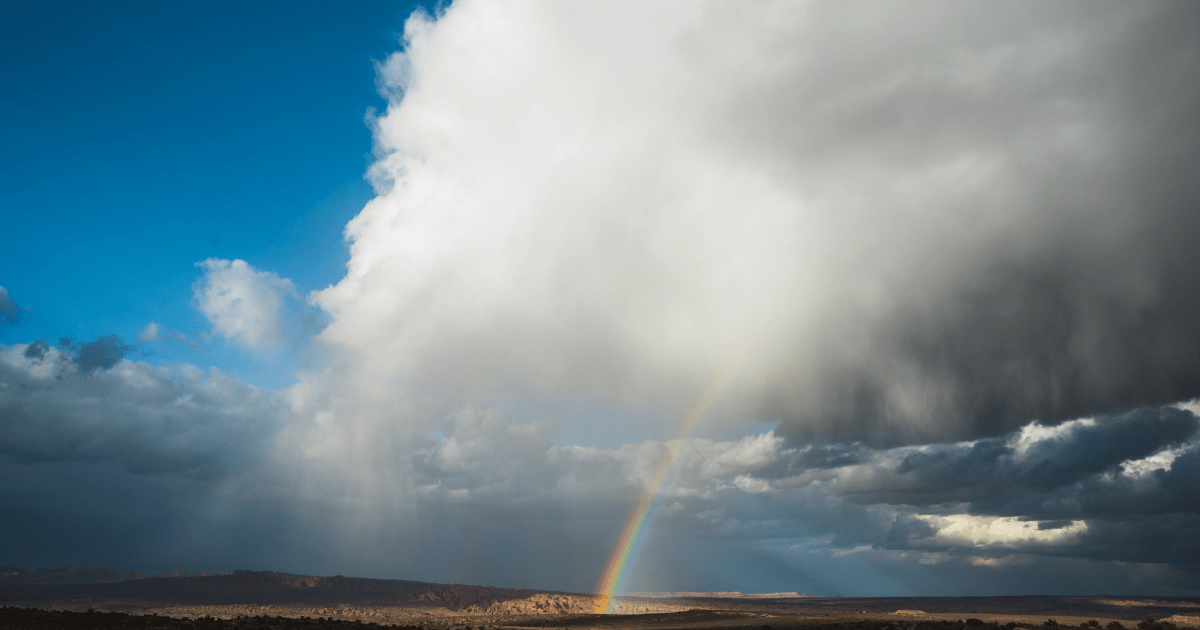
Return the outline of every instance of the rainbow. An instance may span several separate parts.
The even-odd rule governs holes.
[[[620,590],[632,557],[667,476],[683,443],[683,439],[689,436],[701,419],[713,405],[727,383],[730,375],[726,374],[709,388],[691,409],[682,428],[678,439],[667,442],[667,454],[659,463],[645,490],[637,502],[609,559],[597,591],[596,614],[612,614],[615,597]]]

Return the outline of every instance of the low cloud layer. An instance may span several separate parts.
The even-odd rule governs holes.
[[[1050,574],[1059,580],[1053,592],[1086,592],[1103,587],[1176,594],[1200,590],[1200,522],[1193,490],[1200,481],[1200,420],[1190,410],[1164,406],[1071,421],[1050,428],[1034,422],[1002,436],[967,442],[872,448],[856,442],[798,446],[771,431],[734,440],[680,438],[672,445],[652,439],[612,449],[561,445],[553,423],[521,421],[496,410],[465,407],[432,422],[428,434],[405,433],[402,423],[362,435],[364,427],[325,416],[303,423],[306,399],[296,388],[284,395],[260,391],[216,371],[156,368],[126,360],[89,372],[58,348],[16,345],[0,353],[3,491],[23,495],[21,520],[5,531],[29,545],[48,535],[82,542],[63,545],[44,540],[34,556],[52,564],[70,557],[160,568],[182,563],[209,568],[254,567],[591,590],[633,499],[649,488],[657,464],[670,450],[678,453],[673,474],[663,489],[630,588],[791,588],[823,594],[989,594],[1017,592]],[[106,530],[132,518],[161,536],[136,542]],[[933,571],[924,581],[889,585],[887,573]],[[182,534],[206,554],[203,563],[177,548]],[[80,503],[52,500],[72,487],[89,494]],[[403,413],[420,413],[420,402],[398,398]],[[957,586],[938,586],[955,575],[966,580]],[[86,549],[107,535],[115,540]]]
[[[156,367],[121,359],[124,347],[115,335],[82,344],[75,357],[43,342],[6,348],[0,353],[0,416],[4,435],[0,454],[17,463],[56,462],[113,462],[136,474],[200,476],[211,480],[239,473],[238,466],[264,457],[265,441],[280,430],[282,419],[275,395],[260,391],[216,370],[202,371],[190,366]]]

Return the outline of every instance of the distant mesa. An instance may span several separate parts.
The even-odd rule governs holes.
[[[165,607],[196,606],[279,606],[326,609],[341,606],[386,606],[437,615],[455,612],[513,612],[523,614],[558,614],[594,608],[592,596],[529,590],[335,576],[311,576],[264,571],[236,571],[232,573],[155,575],[99,568],[23,569],[0,567],[0,600],[3,604],[72,609],[78,606],[104,608],[103,602],[124,602],[123,606],[142,610]]]
[[[628,597],[655,598],[736,599],[785,599],[806,598],[815,596],[793,592],[757,593],[744,593],[736,591],[702,592],[684,592],[636,592],[627,594]]]
[[[151,577],[152,575],[133,571],[117,570],[99,567],[70,567],[51,569],[24,569],[13,567],[0,567],[0,585],[36,585],[41,584],[50,585],[114,583],[132,579]]]

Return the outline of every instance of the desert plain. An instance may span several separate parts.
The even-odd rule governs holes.
[[[436,630],[492,630],[529,628],[595,630],[646,630],[827,628],[947,630],[976,627],[1041,628],[1061,627],[1156,630],[1200,627],[1200,600],[1189,598],[1106,595],[1084,596],[904,597],[824,597],[793,593],[750,594],[734,593],[639,593],[616,598],[612,614],[597,614],[598,596],[589,594],[334,576],[311,576],[263,571],[240,571],[210,575],[149,576],[97,568],[40,569],[0,568],[0,600],[7,627],[159,627],[151,619],[213,627],[240,627],[256,620],[278,627],[330,626],[370,624]],[[18,617],[12,615],[33,610],[60,611],[60,616]]]

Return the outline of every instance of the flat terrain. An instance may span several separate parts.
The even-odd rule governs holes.
[[[537,629],[664,630],[817,628],[868,630],[960,630],[1014,627],[1046,629],[1050,618],[1061,628],[1097,629],[1117,623],[1130,630],[1146,619],[1166,620],[1181,629],[1200,626],[1200,602],[1193,598],[1118,596],[1063,597],[1059,596],[998,597],[831,598],[799,596],[769,597],[732,594],[622,597],[616,602],[620,614],[595,615],[596,600],[592,595],[336,576],[326,577],[245,571],[216,575],[127,578],[129,574],[98,569],[30,570],[0,568],[0,603],[11,616],[17,609],[82,613],[93,610],[93,617],[62,617],[63,627],[221,627],[309,627],[309,622],[371,624],[441,630]],[[159,617],[128,617],[118,625],[104,625],[100,611]],[[1171,625],[1143,623],[1141,630],[1167,630]]]

